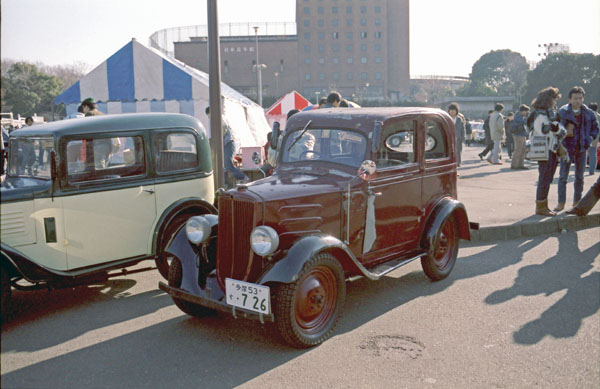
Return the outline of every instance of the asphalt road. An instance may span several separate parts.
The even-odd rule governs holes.
[[[428,387],[528,387],[599,388],[600,382],[600,228],[582,231],[461,248],[457,265],[448,279],[435,283],[429,282],[416,261],[376,282],[362,279],[348,284],[348,296],[344,314],[332,338],[320,346],[309,350],[296,350],[283,345],[270,327],[223,315],[201,320],[182,314],[157,287],[160,276],[154,271],[117,278],[104,285],[59,291],[15,294],[22,312],[2,330],[1,383],[2,388],[105,388],[194,387],[215,388],[240,386],[249,388]]]

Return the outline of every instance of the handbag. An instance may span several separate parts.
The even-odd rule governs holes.
[[[535,135],[530,138],[530,147],[528,152],[526,156],[529,160],[536,161],[544,161],[548,160],[548,155],[549,149],[547,137],[544,135]]]

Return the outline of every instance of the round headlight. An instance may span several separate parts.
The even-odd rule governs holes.
[[[194,216],[189,219],[186,223],[185,228],[188,240],[192,243],[197,245],[204,242],[209,238],[211,231],[211,226],[208,220],[202,216]]]
[[[257,255],[262,256],[266,256],[271,254],[277,249],[279,242],[279,238],[276,231],[272,228],[267,226],[260,226],[253,229],[250,237],[250,241],[252,249]]]

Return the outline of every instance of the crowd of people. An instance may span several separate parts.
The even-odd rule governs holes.
[[[541,90],[531,104],[531,108],[524,104],[520,105],[517,112],[503,115],[504,106],[498,102],[488,113],[483,125],[486,147],[477,156],[494,165],[502,165],[501,156],[502,142],[505,142],[508,156],[513,170],[526,170],[524,162],[527,153],[526,140],[530,139],[529,159],[538,163],[538,175],[535,214],[552,217],[566,208],[567,184],[572,163],[575,171],[572,208],[566,213],[581,215],[587,214],[600,197],[600,177],[587,193],[583,202],[584,176],[587,161],[589,161],[589,175],[594,175],[597,164],[597,153],[600,117],[597,103],[591,103],[589,107],[584,104],[585,90],[577,85],[568,91],[568,103],[558,109],[556,105],[562,96],[557,88],[548,87]],[[462,143],[465,138],[465,118],[460,114],[457,103],[453,103],[448,106],[448,113],[453,118],[456,129],[458,161],[460,167],[461,159]],[[558,186],[558,203],[552,211],[548,205],[548,193],[558,167],[559,171]]]

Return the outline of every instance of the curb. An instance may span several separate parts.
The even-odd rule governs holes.
[[[600,226],[600,212],[582,217],[571,215],[552,217],[546,220],[521,222],[510,225],[506,225],[486,227],[482,227],[478,230],[471,230],[471,238],[470,243],[477,243],[510,240],[525,237],[534,237],[544,235],[548,235],[565,230],[578,230],[592,228]]]

